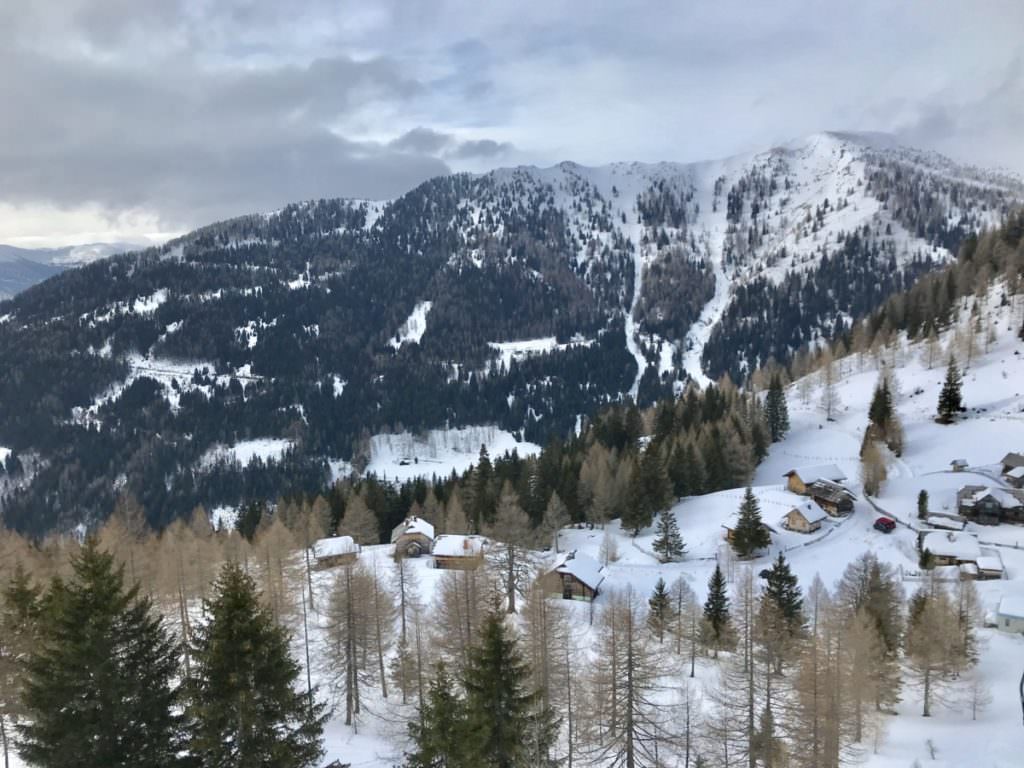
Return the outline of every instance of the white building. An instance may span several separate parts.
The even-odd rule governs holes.
[[[1005,596],[1000,601],[996,616],[997,629],[1010,633],[1024,633],[1024,594]]]

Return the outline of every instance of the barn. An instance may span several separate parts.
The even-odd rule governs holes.
[[[405,557],[418,557],[422,554],[431,552],[434,541],[434,525],[419,517],[413,516],[407,518],[392,530],[391,543],[395,545],[395,554]]]
[[[809,487],[817,481],[822,480],[834,483],[841,483],[847,479],[844,473],[834,465],[818,465],[792,469],[783,475],[787,481],[787,490],[800,495],[809,495]]]
[[[592,601],[600,592],[600,586],[605,578],[605,569],[591,557],[575,550],[562,553],[557,557],[552,567],[537,580],[537,585],[545,595],[569,600]]]
[[[488,542],[484,537],[473,535],[459,535],[445,534],[437,537],[433,545],[432,552],[435,568],[450,570],[462,570],[466,571],[478,569],[483,562]]]
[[[336,536],[317,540],[313,545],[313,550],[316,569],[321,570],[354,563],[358,559],[359,547],[351,536]]]

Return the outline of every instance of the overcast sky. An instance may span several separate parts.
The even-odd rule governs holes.
[[[633,0],[614,3],[595,0],[288,2],[278,0],[0,0],[0,242],[41,245],[164,236],[232,215],[273,209],[290,201],[327,196],[393,197],[434,174],[522,163],[550,164],[567,158],[590,165],[617,160],[696,160],[744,152],[826,129],[887,131],[916,146],[936,149],[958,160],[1024,172],[1024,6],[1022,0],[768,0]]]

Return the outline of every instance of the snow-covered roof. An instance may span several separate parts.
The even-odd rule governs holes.
[[[1014,452],[1010,452],[1002,459],[1001,464],[1012,467],[1019,467],[1024,466],[1024,455]]]
[[[1003,509],[1011,509],[1024,506],[1024,500],[1015,494],[1007,490],[994,487],[982,487],[961,500],[962,506],[972,507],[985,498],[991,496]]]
[[[1024,466],[1018,466],[1005,473],[1006,477],[1013,479],[1024,479]]]
[[[927,549],[934,555],[940,557],[949,557],[964,561],[976,561],[982,555],[977,540],[974,536],[967,534],[955,534],[951,532],[933,532],[925,535],[922,542],[922,549]]]
[[[955,459],[950,462],[952,466],[961,467],[967,467],[968,463],[966,460],[961,458],[962,459]]]
[[[965,526],[965,522],[962,518],[949,516],[936,515],[932,515],[926,518],[926,523],[933,528],[940,528],[948,530],[963,530]]]
[[[591,589],[596,591],[605,578],[605,572],[598,562],[587,555],[575,550],[559,554],[554,563],[551,570],[558,573],[572,575],[579,581]]]
[[[998,614],[1002,616],[1016,618],[1024,619],[1024,594],[1014,594],[1001,597],[999,605]]]
[[[315,558],[320,559],[358,552],[358,548],[351,536],[338,536],[318,540],[314,543],[313,547]]]
[[[979,570],[1002,573],[1003,569],[1003,564],[999,557],[992,555],[982,555],[977,560],[977,566]]]
[[[445,534],[437,537],[432,548],[432,554],[436,556],[449,557],[477,557],[483,554],[488,541],[483,537],[475,535],[459,535]]]
[[[394,543],[400,536],[408,534],[421,534],[430,539],[434,539],[434,526],[421,518],[413,516],[406,519],[392,530],[391,542]]]
[[[803,483],[808,484],[820,479],[827,480],[834,482],[841,482],[847,479],[846,475],[836,466],[832,464],[801,467],[793,469],[785,473],[784,477],[788,477],[796,473],[803,482]]]
[[[812,523],[825,520],[828,516],[826,512],[814,501],[810,499],[794,507],[791,511],[797,511],[806,519],[808,523]]]

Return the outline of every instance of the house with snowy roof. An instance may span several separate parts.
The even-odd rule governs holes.
[[[313,545],[313,550],[316,569],[321,570],[354,563],[358,559],[359,547],[351,536],[336,536],[317,540]]]
[[[1005,474],[1014,469],[1024,467],[1024,454],[1014,452],[1010,452],[1005,455],[1001,461],[1002,469],[1002,473]]]
[[[922,552],[926,550],[931,553],[932,561],[935,566],[958,566],[969,563],[976,564],[982,553],[976,537],[970,534],[940,531],[925,532],[920,538],[919,546]]]
[[[997,610],[996,619],[996,626],[999,630],[1010,633],[1019,633],[1024,634],[1024,593],[1002,596]]]
[[[856,495],[851,491],[838,483],[820,477],[807,487],[807,493],[830,517],[842,517],[853,512]]]
[[[782,519],[782,527],[791,531],[808,534],[819,530],[829,515],[813,499],[809,499],[792,508]]]
[[[727,542],[732,543],[734,539],[735,531],[739,521],[739,510],[731,512],[725,523],[721,526],[725,532],[724,536]],[[766,523],[762,519],[761,526],[770,536],[777,533],[776,529]]]
[[[1024,466],[1020,467],[1016,467],[1003,474],[1004,480],[1010,485],[1016,489],[1024,489]]]
[[[841,483],[847,480],[846,475],[835,465],[828,464],[824,465],[809,466],[791,469],[783,475],[787,480],[787,490],[800,495],[809,495],[809,486],[820,480],[836,483]]]
[[[422,554],[431,552],[435,537],[434,526],[420,517],[412,516],[404,520],[392,530],[390,542],[395,545],[395,554],[406,557],[418,557]]]
[[[592,601],[600,592],[600,587],[605,579],[606,571],[595,559],[577,550],[560,553],[551,568],[538,578],[537,585],[544,595],[558,597],[568,600]]]
[[[483,562],[488,542],[485,537],[474,535],[464,535],[444,534],[437,537],[433,543],[432,552],[435,568],[450,570],[462,570],[466,571],[478,569]]]
[[[976,485],[965,485],[957,493],[957,504],[959,515],[983,525],[995,525],[1003,522],[1024,523],[1024,490],[1000,488]]]

